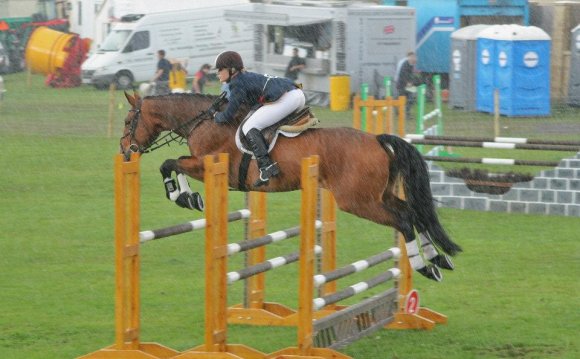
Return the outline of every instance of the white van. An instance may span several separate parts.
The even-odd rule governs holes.
[[[155,73],[158,60],[156,51],[164,49],[168,60],[175,59],[187,64],[187,70],[190,77],[205,63],[212,64],[218,54],[226,50],[238,51],[249,67],[253,58],[253,25],[243,22],[227,21],[223,18],[226,7],[215,7],[198,9],[125,16],[114,27],[106,38],[82,65],[82,83],[91,84],[98,88],[105,88],[114,82],[118,88],[131,88],[133,82],[149,81]],[[227,10],[236,9],[236,5],[227,6]]]

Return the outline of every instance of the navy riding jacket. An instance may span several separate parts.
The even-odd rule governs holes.
[[[292,81],[285,78],[273,77],[251,72],[240,72],[230,80],[229,86],[230,93],[228,106],[224,111],[216,114],[214,118],[216,123],[225,123],[233,119],[241,104],[247,104],[252,108],[257,105],[278,100],[285,93],[296,88]]]

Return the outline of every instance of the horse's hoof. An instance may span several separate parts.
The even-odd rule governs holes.
[[[451,259],[448,255],[444,254],[438,254],[438,255],[431,259],[430,258],[430,262],[437,266],[437,267],[448,270],[454,270],[455,267]]]
[[[418,269],[417,272],[429,279],[434,280],[438,282],[442,282],[442,275],[437,266],[425,266],[425,267]]]
[[[194,193],[183,192],[177,198],[176,202],[180,207],[194,210],[204,211],[204,203],[203,199],[200,194],[196,192]]]

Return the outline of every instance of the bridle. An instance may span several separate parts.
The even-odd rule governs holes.
[[[213,102],[209,109],[201,112],[191,120],[187,121],[174,129],[169,130],[169,132],[154,141],[150,141],[141,146],[135,142],[135,134],[138,123],[141,117],[141,101],[139,101],[136,107],[129,110],[129,113],[134,113],[129,124],[129,132],[121,137],[120,142],[129,136],[129,142],[130,144],[126,156],[133,152],[142,153],[149,153],[166,145],[168,146],[173,142],[177,142],[179,145],[185,143],[193,131],[205,120],[212,119],[211,112],[212,109],[219,108],[224,102],[226,97],[225,91]],[[192,127],[187,131],[183,131],[187,134],[185,135],[179,133],[188,126]]]

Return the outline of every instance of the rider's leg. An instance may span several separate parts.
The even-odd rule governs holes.
[[[243,126],[242,131],[246,137],[257,160],[260,173],[260,179],[253,185],[258,186],[266,184],[270,178],[279,174],[280,170],[277,164],[270,159],[268,152],[268,146],[260,130],[265,128],[277,122],[294,111],[303,108],[305,104],[305,97],[301,90],[298,89],[288,92],[275,102],[263,106],[256,110]]]
[[[257,160],[260,173],[258,181],[253,185],[259,186],[267,183],[271,177],[276,176],[280,173],[280,170],[278,164],[270,159],[268,152],[268,146],[260,130],[253,128],[246,133],[246,137],[252,148],[253,153]]]

